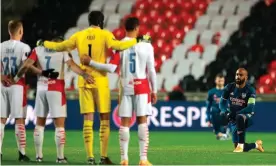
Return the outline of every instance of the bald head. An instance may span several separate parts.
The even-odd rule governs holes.
[[[246,69],[244,68],[239,68],[236,72],[235,80],[236,84],[241,85],[245,85],[246,82],[248,78],[248,73]]]

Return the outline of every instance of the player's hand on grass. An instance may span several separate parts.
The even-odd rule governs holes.
[[[151,93],[151,98],[152,104],[156,104],[157,100],[157,94],[155,93]]]
[[[38,46],[44,46],[44,40],[40,39],[39,39],[36,44]]]
[[[137,43],[142,42],[152,43],[151,42],[151,36],[146,34],[146,35],[139,36],[136,38],[137,42]]]
[[[46,69],[48,70],[43,70],[41,74],[43,76],[49,78],[54,79],[58,78],[59,74],[60,73],[53,71],[56,69]]]
[[[81,57],[81,63],[84,65],[89,66],[91,59],[88,55],[85,55]]]
[[[85,72],[82,74],[82,75],[86,82],[90,84],[93,84],[95,82],[93,77]]]

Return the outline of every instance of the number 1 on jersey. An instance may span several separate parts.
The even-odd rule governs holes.
[[[92,55],[92,44],[88,44],[88,54],[90,58]]]

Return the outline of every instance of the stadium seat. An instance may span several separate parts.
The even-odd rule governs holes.
[[[218,15],[222,5],[223,1],[219,0],[217,1],[213,1],[208,5],[207,12],[206,12],[208,16],[213,17]]]
[[[237,5],[237,1],[233,0],[235,1],[227,1],[227,2],[223,4],[221,12],[221,16],[222,15],[226,17],[228,17],[234,15],[236,11]]]
[[[220,34],[219,41],[219,46],[222,47],[228,42],[230,36],[228,30],[222,30],[218,32]]]
[[[254,4],[250,1],[244,1],[238,4],[237,12],[237,15],[242,16],[248,16],[250,13],[251,6]]]
[[[216,45],[210,44],[212,45],[207,45],[206,44],[205,49],[202,55],[202,59],[207,63],[205,64],[208,64],[216,59],[217,52],[218,50],[218,46]]]
[[[190,74],[190,68],[192,64],[192,62],[190,60],[186,59],[182,58],[184,59],[178,60],[178,65],[176,67],[175,74],[179,76],[179,78],[182,78],[187,75]]]
[[[72,35],[80,30],[80,29],[76,27],[71,27],[73,28],[69,28],[66,32],[64,36],[65,39],[69,39]]]
[[[206,62],[203,60],[197,60],[196,62],[192,64],[191,71],[191,75],[193,75],[196,80],[200,78],[204,73],[205,72]]]
[[[163,82],[165,77],[161,74],[159,73],[157,73],[156,77],[157,75],[157,87],[158,91],[162,89]]]
[[[208,15],[204,15],[200,17],[199,18],[196,22],[195,25],[195,29],[199,31],[200,32],[202,32],[206,29],[208,29],[210,21],[210,17]]]
[[[204,52],[204,47],[200,44],[194,44],[196,45],[192,45],[189,49],[190,52],[197,52],[201,54]]]
[[[187,52],[190,47],[190,46],[191,45],[181,44],[179,45],[173,50],[172,57],[173,60],[178,61],[184,60],[185,57]]]
[[[111,31],[112,31],[118,27],[119,27],[120,22],[121,18],[122,17],[118,14],[111,14],[110,16],[109,14],[106,25],[106,29],[110,30]]]
[[[175,86],[179,84],[180,78],[178,75],[171,75],[170,77],[166,77],[165,79],[164,86],[165,90],[168,92],[172,91]]]
[[[119,3],[118,0],[107,0],[105,3],[105,4],[103,8],[103,13],[106,15],[114,14],[116,11],[117,7]]]
[[[230,34],[239,28],[240,20],[241,22],[241,17],[237,16],[232,16],[228,18],[225,25],[225,28]]]
[[[260,86],[259,88],[258,86],[257,93],[260,94],[267,94],[272,93],[271,88],[270,86]]]
[[[173,71],[176,64],[176,61],[172,60],[173,59],[169,59],[165,61],[164,62],[161,67],[161,74],[168,76],[173,74]]]
[[[113,32],[113,36],[114,35],[116,39],[120,40],[124,38],[125,36],[125,30],[122,28],[117,28],[119,29],[115,29]]]
[[[197,63],[198,60],[199,62],[201,55],[201,53],[200,52],[196,52],[190,51],[189,53],[188,51],[187,58],[187,59],[193,63]]]
[[[102,11],[104,5],[106,0],[96,0],[92,1],[92,2],[89,7],[89,11],[92,11],[97,10]]]
[[[86,28],[89,27],[89,23],[87,18],[88,18],[89,13],[85,13],[81,15],[80,15],[77,21],[77,28],[79,28],[81,30]]]
[[[269,70],[272,71],[276,71],[276,60],[272,61],[269,65]]]
[[[273,86],[273,81],[270,75],[268,74],[266,75],[264,75],[260,77],[259,81],[259,85]]]
[[[123,16],[130,13],[132,9],[132,7],[134,3],[134,1],[123,1],[125,2],[120,2],[118,8],[118,13],[122,16]]]
[[[186,35],[184,38],[183,42],[184,44],[193,45],[197,43],[197,41],[199,33],[197,30],[190,30]]]
[[[223,29],[225,22],[225,16],[215,16],[212,20],[210,25],[210,29],[214,31],[218,31]]]
[[[214,33],[212,30],[205,30],[200,34],[199,43],[203,45],[204,45],[204,46],[212,43],[212,40]]]
[[[108,73],[109,83],[109,88],[112,90],[114,90],[118,88],[118,81],[119,77],[118,74],[114,73]]]

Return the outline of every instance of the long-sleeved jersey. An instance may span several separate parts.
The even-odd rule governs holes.
[[[207,112],[207,121],[210,121],[210,116],[211,112],[220,112],[219,105],[220,100],[223,90],[221,89],[213,88],[208,91],[208,96],[206,101],[207,109],[206,114]]]
[[[129,48],[137,43],[136,39],[131,40],[127,41],[120,41],[116,40],[113,34],[109,31],[98,28],[89,27],[89,28],[83,30],[75,33],[69,39],[59,43],[46,41],[44,42],[44,46],[47,48],[59,51],[66,51],[71,50],[77,48],[80,58],[85,55],[89,56],[95,61],[101,63],[106,63],[108,49],[111,48],[117,50],[123,50]],[[106,72],[96,70],[88,66],[81,65],[81,68],[85,70],[89,73],[94,77],[106,77]],[[98,84],[102,84],[102,82],[95,82],[95,84],[87,84],[83,77],[79,76],[78,83],[79,87],[96,88]]]

